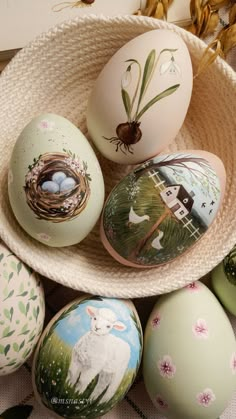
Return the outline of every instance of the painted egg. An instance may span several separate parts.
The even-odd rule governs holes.
[[[58,417],[77,418],[85,418],[102,416],[124,397],[135,378],[140,364],[142,352],[142,331],[139,319],[133,304],[128,300],[110,299],[101,297],[85,296],[74,301],[62,309],[50,322],[43,334],[36,350],[33,365],[33,384],[37,400]]]
[[[192,68],[190,56],[187,47],[181,38],[172,31],[159,29],[147,32],[133,39],[118,50],[105,66],[96,81],[89,99],[87,113],[87,124],[89,133],[96,146],[103,155],[109,159],[122,164],[133,164],[142,162],[160,153],[170,142],[174,140],[184,121],[190,101],[192,90]]]
[[[10,252],[6,246],[1,241],[0,246],[0,376],[9,374],[14,372],[30,357],[42,331],[45,313],[44,292],[39,277]]]
[[[132,267],[154,267],[168,262],[181,255],[200,239],[214,219],[223,199],[225,184],[225,173],[223,165],[220,159],[211,153],[200,151],[183,151],[175,154],[160,155],[138,167],[124,178],[112,191],[108,198],[104,208],[101,226],[101,239],[105,247],[111,255],[121,263]]]
[[[104,182],[100,166],[95,154],[86,138],[70,121],[58,115],[52,114],[43,114],[36,117],[24,128],[15,144],[10,163],[8,182],[9,199],[14,215],[23,229],[34,238],[47,245],[57,247],[72,245],[78,243],[86,237],[96,224],[102,210],[104,199]]]
[[[217,296],[226,309],[231,313],[236,316],[236,245],[232,250],[224,259],[211,273],[211,281],[212,287],[214,292]]]
[[[42,191],[46,191],[50,193],[54,193],[59,192],[59,186],[56,182],[50,181],[46,181],[42,183],[41,186]]]
[[[227,406],[236,388],[236,343],[234,333],[229,320],[222,307],[212,292],[203,283],[195,282],[182,289],[160,297],[154,307],[147,324],[144,339],[143,372],[145,385],[148,393],[157,410],[167,418],[180,419],[186,418],[191,419],[209,419],[218,418]]]
[[[52,177],[52,181],[58,184],[59,185],[67,178],[66,174],[63,172],[55,172]]]

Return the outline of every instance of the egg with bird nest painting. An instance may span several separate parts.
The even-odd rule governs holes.
[[[111,192],[105,204],[101,224],[101,238],[105,247],[111,255],[122,264],[140,268],[155,267],[169,262],[183,254],[201,238],[215,218],[223,200],[225,185],[225,172],[223,164],[218,157],[208,152],[187,150],[173,154],[161,155],[150,160],[138,167],[121,180]]]
[[[88,295],[84,295],[64,307],[50,322],[44,332],[36,350],[32,369],[33,375],[33,384],[36,397],[43,406],[48,409],[48,413],[54,417],[79,418],[93,418],[102,416],[124,397],[136,377],[141,360],[143,341],[142,330],[138,315],[132,301],[116,299]],[[70,400],[69,404],[63,403],[65,399]]]
[[[100,73],[93,88],[89,99],[87,111],[87,124],[89,133],[96,146],[105,157],[118,163],[127,164],[134,164],[142,162],[160,153],[170,142],[174,140],[184,121],[191,98],[192,88],[192,68],[190,56],[187,48],[180,36],[169,30],[158,29],[147,32],[131,40],[114,54]]]
[[[17,140],[11,157],[8,180],[8,189],[10,202],[14,215],[23,229],[34,238],[47,245],[56,247],[72,245],[78,243],[86,237],[92,229],[100,216],[104,200],[104,182],[100,166],[95,154],[87,140],[79,129],[68,120],[59,115],[51,114],[43,114],[34,118],[23,130]]]

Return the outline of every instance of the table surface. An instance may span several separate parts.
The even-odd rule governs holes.
[[[31,369],[32,357],[15,373],[4,377],[0,377],[0,413],[8,408],[23,402],[24,403],[32,405],[34,408],[30,418],[35,419],[49,419],[53,417],[47,414],[39,405],[34,398],[31,381]],[[164,419],[158,414],[150,401],[146,392],[141,374],[140,374],[123,401],[118,404],[113,410],[105,415],[104,419],[137,419],[141,417],[143,419]],[[79,293],[59,285],[45,278],[43,280],[45,290],[46,304],[46,319],[45,324],[65,305],[79,295]],[[155,298],[142,299],[134,300],[143,325],[144,326],[155,300]],[[225,412],[221,415],[221,419],[235,419],[236,415],[236,392],[234,396]],[[228,63],[236,70],[236,52],[235,48],[227,58]],[[223,10],[221,14],[219,29],[227,23],[227,13]],[[229,316],[231,322],[236,334],[236,318]],[[3,69],[8,62],[0,62],[0,73]],[[209,44],[210,37],[205,41]]]

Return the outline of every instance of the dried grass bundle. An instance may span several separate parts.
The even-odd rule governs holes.
[[[162,19],[167,17],[167,12],[170,5],[172,4],[173,0],[147,0],[145,8],[143,10],[140,5],[140,8],[133,14],[138,15],[140,15],[149,17],[153,17],[158,19]]]

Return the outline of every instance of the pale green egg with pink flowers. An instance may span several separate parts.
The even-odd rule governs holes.
[[[149,395],[158,412],[168,418],[179,419],[217,419],[223,412],[229,403],[236,388],[236,343],[234,333],[230,322],[222,307],[212,292],[202,282],[195,282],[182,289],[160,297],[154,307],[147,323],[145,332],[144,343],[143,370],[145,385]]]
[[[80,130],[70,121],[62,116],[50,113],[44,113],[35,117],[24,127],[16,141],[10,161],[8,177],[8,188],[10,204],[15,217],[20,225],[30,236],[44,244],[53,247],[60,247],[73,245],[79,243],[88,235],[95,225],[102,210],[104,198],[104,184],[102,172],[97,158],[91,146]]]

